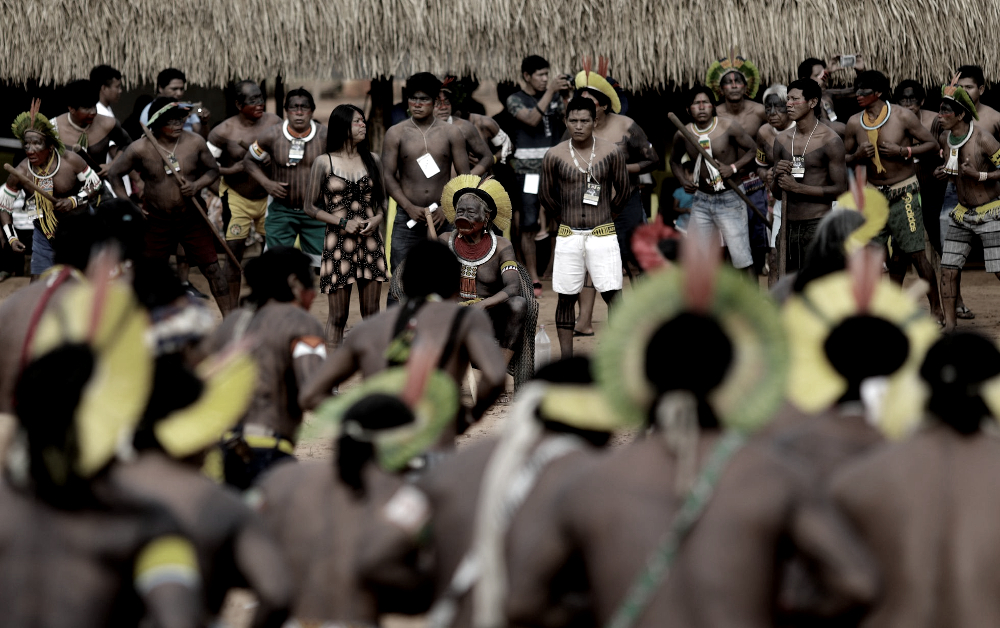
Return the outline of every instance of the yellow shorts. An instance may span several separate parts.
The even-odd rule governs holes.
[[[226,231],[226,240],[242,240],[249,236],[251,223],[256,232],[261,235],[265,235],[265,219],[267,211],[267,197],[257,200],[253,200],[243,197],[227,185],[223,179],[219,187],[220,197],[224,199],[228,196],[228,203],[231,214],[231,218]]]

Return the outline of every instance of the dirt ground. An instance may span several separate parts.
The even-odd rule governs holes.
[[[966,304],[976,315],[975,320],[959,320],[959,329],[974,330],[996,342],[1000,336],[1000,312],[992,307],[998,293],[997,278],[980,270],[969,270],[962,275],[962,291]],[[487,412],[482,421],[458,438],[457,446],[462,447],[477,440],[497,435],[509,408],[507,405],[496,405]],[[254,605],[253,596],[244,591],[235,591],[230,595],[223,617],[227,624],[236,628],[249,625]],[[538,325],[545,325],[552,344],[552,359],[558,359],[559,350],[554,321],[556,298],[551,289],[551,281],[543,280],[544,290],[540,303]],[[590,353],[595,346],[601,329],[607,321],[607,307],[599,297],[595,305],[593,320],[598,336],[575,339],[574,350],[579,353]],[[319,460],[332,458],[332,443],[323,441],[305,441],[298,444],[296,455],[301,459]],[[424,625],[419,618],[391,617],[382,623],[387,628],[420,628]],[[0,301],[27,284],[27,278],[10,278],[0,284]],[[325,322],[328,314],[328,304],[323,294],[318,296],[310,311],[320,321]],[[357,299],[352,299],[348,330],[361,320]],[[197,270],[192,269],[191,280],[203,293],[209,293],[207,283]],[[632,435],[621,434],[611,442],[614,446],[629,441]],[[911,286],[916,279],[911,271],[904,285]],[[342,389],[356,385],[360,379],[354,378],[344,385]],[[383,290],[383,309],[388,288],[387,284]],[[628,299],[627,281],[623,298]],[[927,301],[923,298],[922,305],[927,309]]]

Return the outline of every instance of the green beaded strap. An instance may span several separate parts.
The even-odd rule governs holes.
[[[728,462],[746,441],[747,435],[741,431],[729,430],[722,437],[713,450],[702,471],[688,493],[680,509],[675,515],[668,531],[648,560],[644,568],[632,584],[624,600],[607,624],[605,628],[630,628],[642,615],[653,597],[668,574],[683,541],[700,517],[711,498],[716,484]]]

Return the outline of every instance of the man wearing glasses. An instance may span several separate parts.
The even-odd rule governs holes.
[[[241,81],[235,85],[237,115],[226,119],[211,131],[208,138],[208,145],[213,155],[219,162],[221,178],[219,192],[224,208],[228,208],[231,217],[225,229],[225,237],[230,248],[238,260],[242,260],[251,225],[258,234],[265,235],[265,220],[268,191],[246,170],[244,157],[249,147],[255,143],[265,129],[283,123],[278,116],[264,111],[265,99],[258,85],[251,81]],[[234,306],[238,303],[241,284],[241,271],[227,260],[227,276],[231,300]]]
[[[443,188],[452,177],[452,167],[459,174],[470,174],[470,168],[466,140],[458,127],[439,121],[434,115],[434,105],[441,89],[441,82],[433,74],[424,72],[408,77],[404,92],[411,117],[389,128],[385,136],[381,155],[386,191],[398,203],[391,235],[390,269],[393,273],[415,243],[427,238],[426,210],[430,209],[436,231],[440,232],[447,222],[439,208]],[[480,176],[490,164],[484,159],[471,173]]]
[[[316,158],[324,153],[327,139],[327,127],[313,120],[315,105],[313,97],[306,89],[300,88],[287,92],[284,107],[288,118],[280,125],[271,126],[264,130],[246,153],[244,159],[245,171],[273,198],[267,208],[265,223],[267,248],[294,246],[296,236],[300,239],[301,250],[309,256],[313,267],[320,268],[326,224],[307,215],[303,209],[308,190],[312,165]]]
[[[801,268],[805,253],[816,232],[819,222],[831,210],[832,204],[848,187],[844,143],[833,129],[819,121],[816,112],[822,96],[820,85],[810,79],[799,79],[787,86],[786,117],[792,122],[775,136],[771,155],[776,163],[772,177],[772,192],[777,197],[787,193],[787,207],[782,203],[782,227],[788,230],[788,242],[786,257],[786,271],[791,272]]]
[[[883,243],[892,238],[892,255],[888,262],[891,279],[900,285],[910,264],[914,265],[919,276],[931,285],[928,295],[932,314],[943,322],[935,272],[924,254],[925,239],[919,183],[912,158],[938,151],[937,142],[915,114],[907,108],[888,104],[882,97],[890,95],[888,80],[881,72],[871,70],[859,73],[855,82],[857,103],[863,110],[851,117],[847,124],[844,142],[848,166],[866,165],[868,183],[878,188],[886,197],[891,208],[887,224],[877,239]]]

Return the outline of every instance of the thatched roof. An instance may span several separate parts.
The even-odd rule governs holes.
[[[467,0],[20,0],[3,0],[7,24],[0,32],[0,79],[62,83],[86,75],[92,65],[107,63],[119,68],[132,83],[153,81],[158,71],[171,65],[183,69],[192,83],[218,87],[235,78],[284,75],[305,78],[328,78],[334,70],[345,77],[403,76],[416,71],[474,73],[483,78],[517,78],[521,57],[533,52],[546,56],[557,71],[577,71],[582,54],[610,56],[612,74],[630,88],[701,81],[710,62],[736,45],[770,80],[789,80],[804,57],[856,52],[865,52],[870,67],[883,70],[891,79],[916,78],[927,84],[944,80],[961,63],[980,63],[993,81],[1000,77],[993,34],[1000,31],[1000,3],[962,0],[883,0],[876,2],[838,0]]]

